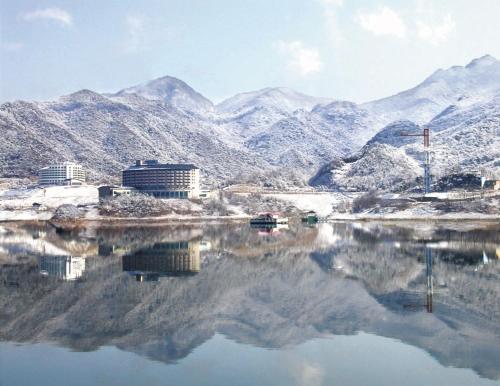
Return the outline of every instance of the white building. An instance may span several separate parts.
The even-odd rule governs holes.
[[[61,162],[63,163],[58,163],[42,168],[39,172],[39,185],[81,185],[85,183],[85,172],[81,165],[71,162]]]

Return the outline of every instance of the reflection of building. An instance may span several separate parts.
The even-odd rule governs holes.
[[[97,254],[100,256],[104,256],[117,255],[121,256],[130,251],[130,248],[126,246],[123,246],[111,244],[99,243],[98,246],[98,250]]]
[[[86,268],[85,263],[85,257],[79,257],[56,255],[46,255],[39,257],[39,268],[42,275],[54,276],[60,279],[67,280],[74,280],[81,277]]]
[[[133,187],[142,192],[148,194],[161,198],[199,198],[200,192],[200,176],[199,169],[195,166],[191,164],[161,164],[156,160],[138,160],[135,165],[123,171],[122,185]]]
[[[85,183],[85,173],[81,165],[71,162],[63,162],[50,165],[41,169],[39,172],[39,185],[81,185]]]
[[[260,224],[250,224],[251,228],[259,230],[258,231],[258,235],[263,236],[273,235],[274,236],[280,235],[283,233],[279,231],[281,230],[287,230],[289,225],[285,224],[272,224],[268,225]]]
[[[500,190],[500,179],[491,179],[489,180],[485,180],[484,185],[484,187],[485,189]]]
[[[180,276],[196,274],[200,271],[200,241],[179,241],[177,242],[171,242],[157,243],[150,247],[140,249],[131,254],[123,256],[123,270],[131,274],[135,275],[138,281],[156,280],[161,276]]]
[[[207,240],[201,240],[200,243],[200,251],[210,251],[213,247],[211,242]]]

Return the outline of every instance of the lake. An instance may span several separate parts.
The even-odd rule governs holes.
[[[0,223],[0,385],[274,385],[500,385],[500,224],[490,223],[414,223],[340,222],[307,226],[300,223],[273,229],[255,229],[246,224],[112,227],[99,226],[67,231],[44,224]]]

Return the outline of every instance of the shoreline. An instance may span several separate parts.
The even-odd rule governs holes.
[[[247,222],[251,219],[251,215],[236,215],[234,216],[188,216],[174,217],[170,216],[148,217],[119,217],[83,218],[71,220],[59,220],[48,218],[22,218],[0,219],[0,224],[25,223],[47,223],[57,227],[69,229],[70,228],[88,227],[97,225],[108,227],[137,226],[187,225],[196,224],[228,224],[243,223]],[[486,215],[477,213],[460,216],[445,214],[441,215],[403,216],[397,216],[391,215],[385,216],[363,215],[352,215],[330,216],[324,218],[319,221],[325,223],[336,222],[393,222],[397,223],[424,222],[436,223],[443,222],[468,222],[500,223],[500,216],[496,215]],[[300,217],[290,217],[290,223],[300,223]]]
[[[388,222],[392,221],[403,222],[419,221],[440,222],[474,221],[495,222],[500,223],[500,215],[469,214],[462,216],[451,216],[447,214],[442,215],[424,216],[373,216],[332,216],[327,218],[327,222],[332,221],[338,222],[339,221],[379,221]]]

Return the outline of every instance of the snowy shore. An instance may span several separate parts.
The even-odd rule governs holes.
[[[78,222],[101,222],[122,224],[132,223],[211,222],[246,221],[252,216],[241,205],[228,203],[227,207],[230,213],[223,215],[215,213],[208,215],[202,209],[201,204],[189,203],[191,212],[181,214],[177,213],[149,216],[126,216],[106,215],[100,214],[97,186],[88,185],[79,187],[59,186],[43,188],[31,188],[9,189],[0,190],[0,221],[46,221],[51,220],[58,207],[69,204],[79,208],[82,214]],[[447,213],[438,210],[428,203],[415,203],[403,209],[380,207],[363,211],[359,213],[351,213],[342,208],[355,198],[356,194],[347,195],[342,193],[328,192],[294,191],[296,192],[268,192],[259,194],[261,200],[272,199],[294,209],[295,217],[299,212],[310,211],[315,211],[321,219],[333,221],[377,220],[400,221],[418,220],[441,221],[475,220],[500,221],[500,213],[488,214],[470,211],[458,211]],[[169,200],[170,205],[175,206],[174,200]],[[185,206],[185,202],[179,202],[178,206]]]

